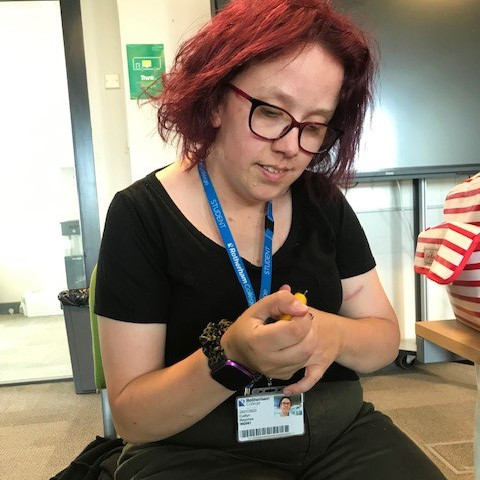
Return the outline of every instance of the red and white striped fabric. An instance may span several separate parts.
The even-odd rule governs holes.
[[[477,245],[477,251],[473,253],[468,264],[465,267],[463,271],[453,283],[447,286],[448,293],[453,310],[457,319],[462,322],[474,328],[480,329],[480,249]]]
[[[424,274],[430,279],[440,284],[447,285],[448,295],[456,318],[463,323],[480,330],[480,173],[460,184],[454,187],[447,195],[444,207],[444,223],[426,230],[419,235],[417,245],[414,268],[417,273]]]
[[[452,221],[465,223],[480,226],[480,172],[468,179],[464,182],[454,187],[447,195],[444,206],[444,221],[448,222]]]
[[[457,222],[444,223],[426,230],[418,236],[415,260],[415,272],[424,274],[430,279],[440,284],[450,284],[460,275],[469,261],[472,254],[479,247],[480,241],[480,226],[476,226]]]

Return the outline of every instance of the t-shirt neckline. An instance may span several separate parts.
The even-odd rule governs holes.
[[[146,183],[153,187],[161,195],[169,209],[173,212],[179,221],[195,236],[203,242],[213,246],[219,251],[226,253],[225,246],[216,242],[210,238],[193,225],[178,207],[156,175],[163,168],[159,168],[145,177]],[[280,261],[290,250],[295,243],[298,235],[299,223],[299,218],[301,210],[300,199],[297,191],[298,187],[295,183],[292,187],[292,219],[289,231],[287,237],[283,243],[273,255],[275,270],[275,261]],[[242,259],[247,267],[254,270],[259,270],[263,267],[254,264],[242,257]]]

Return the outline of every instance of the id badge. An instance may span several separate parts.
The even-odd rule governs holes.
[[[236,397],[237,419],[237,437],[239,442],[245,442],[289,437],[301,435],[305,433],[303,401],[304,402],[303,394],[287,396],[282,393],[283,387],[266,387],[253,390],[251,395]]]

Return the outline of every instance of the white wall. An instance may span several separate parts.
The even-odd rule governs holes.
[[[191,36],[197,29],[211,18],[210,0],[138,0],[134,2],[130,0],[117,0],[120,27],[121,47],[124,69],[125,97],[127,114],[128,134],[130,150],[131,175],[133,180],[141,178],[152,171],[177,159],[177,153],[175,148],[169,145],[164,145],[159,136],[156,129],[156,113],[152,107],[148,105],[139,106],[136,100],[131,100],[128,87],[128,72],[126,68],[126,44],[163,44],[164,48],[167,72],[170,67],[177,49],[181,42]]]
[[[104,220],[108,206],[115,193],[129,185],[131,181],[126,111],[124,98],[125,86],[123,79],[123,69],[120,42],[120,33],[116,0],[81,0],[81,7],[89,102],[92,130],[92,138],[94,153],[100,223],[103,229]],[[118,75],[120,81],[119,88],[106,88],[105,76],[110,74]]]
[[[87,69],[87,75],[99,208],[100,225],[103,229],[107,208],[114,194],[152,171],[177,159],[176,148],[163,143],[156,130],[156,111],[149,105],[141,105],[135,100],[130,99],[126,51],[126,44],[164,44],[166,68],[169,69],[175,53],[181,41],[187,38],[210,18],[210,0],[139,0],[135,2],[128,0],[81,0],[82,18]],[[106,89],[105,84],[105,74],[118,74],[120,79],[120,89]]]

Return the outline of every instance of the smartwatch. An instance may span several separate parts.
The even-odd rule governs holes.
[[[256,372],[252,372],[244,366],[232,360],[227,359],[224,351],[220,343],[221,337],[227,329],[233,323],[224,319],[217,323],[209,322],[199,338],[203,352],[207,358],[211,373],[212,378],[225,387],[231,390],[235,391],[243,389],[248,385],[259,379],[262,375]]]
[[[211,374],[212,378],[225,387],[233,391],[241,390],[254,381],[254,376],[246,367],[226,358],[225,361],[218,363],[211,368]]]

